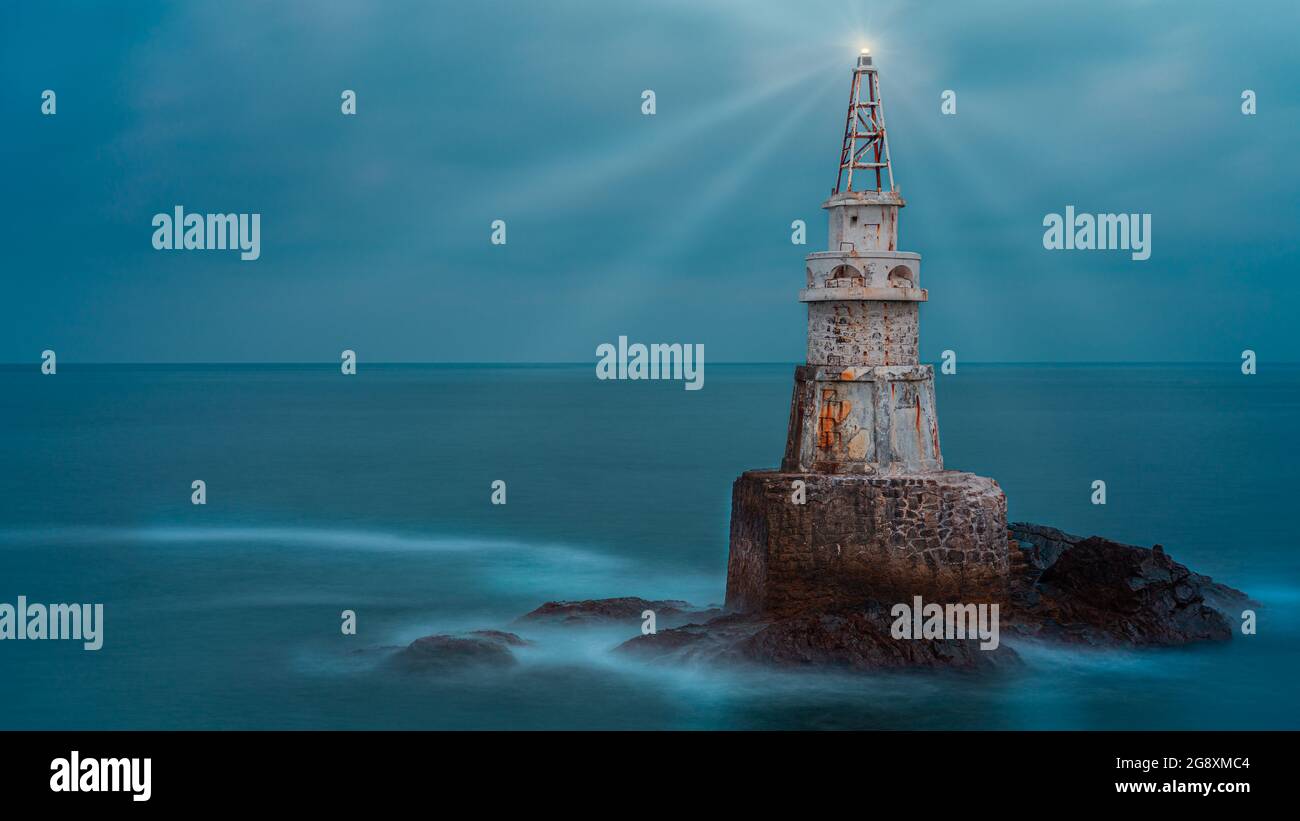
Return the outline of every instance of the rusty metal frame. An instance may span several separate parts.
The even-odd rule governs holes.
[[[854,170],[864,170],[875,173],[875,188],[857,190],[895,191],[878,76],[869,56],[863,55],[854,69],[837,182],[832,194],[854,191]],[[867,78],[866,101],[862,100],[862,79]],[[886,178],[889,185],[888,189],[882,187]]]

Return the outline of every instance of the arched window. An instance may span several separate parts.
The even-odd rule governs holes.
[[[864,284],[864,279],[862,273],[852,266],[846,264],[842,264],[835,267],[828,276],[828,285],[831,281],[838,280],[847,280],[849,285],[853,285],[860,286]]]
[[[898,265],[889,271],[888,276],[888,280],[891,287],[910,288],[914,287],[914,279],[911,271],[906,265]]]

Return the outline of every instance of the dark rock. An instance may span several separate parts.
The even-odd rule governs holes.
[[[420,672],[434,670],[454,670],[478,667],[493,667],[502,668],[514,665],[517,661],[509,647],[529,644],[516,634],[500,631],[477,631],[460,636],[437,634],[417,639],[390,658],[394,667],[409,672]]]
[[[895,639],[890,631],[893,620],[883,606],[873,603],[863,610],[838,613],[804,614],[788,617],[766,617],[736,614],[721,617],[702,625],[691,625],[633,638],[619,647],[618,651],[643,658],[678,661],[742,662],[781,667],[810,667],[859,671],[916,668],[940,668],[962,670],[985,670],[1020,662],[1016,653],[1006,646],[981,651],[978,640]]]
[[[837,667],[858,670],[925,667],[976,670],[991,668],[1018,659],[1014,651],[1005,646],[986,651],[980,649],[978,640],[894,639],[890,633],[891,620],[882,613],[855,612],[851,613],[806,615],[775,621],[741,643],[738,650],[745,660],[789,666]]]
[[[518,619],[517,623],[538,622],[574,626],[607,623],[641,623],[643,611],[654,610],[656,623],[660,625],[675,626],[689,622],[706,620],[721,614],[719,609],[699,609],[687,602],[679,600],[647,600],[637,597],[616,598],[574,601],[556,601],[548,602]]]
[[[1041,571],[1052,565],[1060,555],[1078,542],[1083,541],[1083,537],[1071,535],[1052,527],[1021,522],[1008,524],[1009,537],[1020,543],[1022,549],[1028,546],[1027,557],[1033,566]]]
[[[1083,538],[1041,525],[1015,523],[1007,529],[1012,545],[1019,547],[1021,557],[1011,561],[1010,601],[999,611],[1002,636],[1017,634],[1061,642],[1099,646],[1168,646],[1229,639],[1241,608],[1251,603],[1245,594],[1176,563],[1160,545],[1150,550],[1097,537]],[[861,608],[808,611],[792,615],[733,614],[628,640],[618,648],[619,652],[665,662],[744,662],[778,666],[868,670],[922,667],[981,670],[1019,661],[1014,651],[1002,645],[995,651],[980,651],[978,641],[900,640],[891,637],[887,606],[867,601]]]
[[[1257,607],[1258,603],[1253,600],[1244,592],[1215,581],[1208,576],[1192,572],[1190,576],[1190,583],[1197,587],[1206,605],[1225,614],[1231,622],[1239,624],[1241,610],[1250,607]]]
[[[507,645],[516,647],[530,645],[530,642],[513,633],[497,630],[477,630],[466,634],[469,636],[481,638]]]
[[[1014,522],[1007,530],[1009,547],[1007,596],[1000,606],[999,638],[1018,635],[1068,643],[1110,647],[1165,646],[1230,639],[1241,608],[1253,605],[1245,594],[1176,563],[1160,544],[1150,550],[1097,537],[1083,538],[1041,525]],[[895,639],[891,634],[893,600],[883,602],[855,587],[856,606],[846,606],[834,595],[819,606],[792,612],[764,611],[722,614],[718,609],[698,610],[680,600],[647,600],[635,597],[547,603],[521,618],[520,622],[578,625],[640,622],[644,610],[655,610],[658,633],[633,637],[616,648],[619,653],[664,663],[740,663],[792,668],[840,669],[857,671],[920,668],[982,671],[1020,663],[1016,652],[1004,644],[993,650],[980,650],[979,640]],[[514,659],[506,646],[524,642],[513,634],[484,630],[466,637],[432,636],[417,641],[398,655],[421,665],[428,658],[461,664],[490,659]],[[924,597],[928,603],[955,603],[961,598]],[[812,595],[799,597],[805,603],[818,601]]]
[[[741,659],[735,648],[739,642],[750,637],[765,625],[763,621],[740,615],[724,615],[702,624],[690,624],[635,637],[618,646],[617,652],[649,659],[672,659],[678,661],[692,661],[713,662],[728,660],[737,661]]]
[[[1036,580],[1037,599],[1017,602],[1010,614],[1015,628],[1021,633],[1067,642],[1109,646],[1176,645],[1205,640],[1227,641],[1232,635],[1233,615],[1225,610],[1249,602],[1245,594],[1189,570],[1172,559],[1163,549],[1151,550],[1095,537],[1076,541],[1058,554]]]

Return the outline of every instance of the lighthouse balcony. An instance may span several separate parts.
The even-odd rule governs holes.
[[[817,253],[807,256],[806,282],[807,288],[799,294],[802,302],[833,300],[927,301],[927,292],[919,287],[920,255],[907,252],[869,251],[865,252]]]

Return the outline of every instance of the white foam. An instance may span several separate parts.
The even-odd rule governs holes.
[[[436,553],[496,553],[512,551],[535,556],[540,554],[604,565],[622,564],[622,559],[563,545],[529,543],[473,537],[439,536],[385,531],[327,528],[303,528],[279,526],[221,526],[201,527],[179,526],[148,526],[144,527],[92,527],[7,529],[0,532],[0,543],[51,543],[72,542],[80,544],[107,543],[188,544],[238,543],[274,544],[362,551]]]

